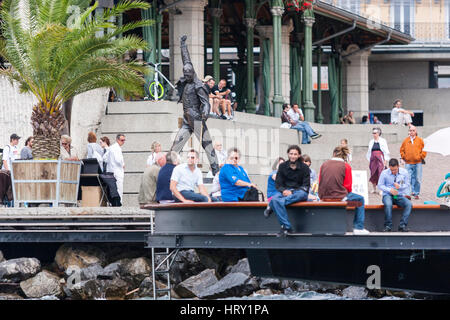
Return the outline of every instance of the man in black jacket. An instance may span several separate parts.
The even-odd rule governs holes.
[[[276,177],[275,185],[278,192],[273,197],[267,208],[264,212],[266,219],[274,210],[281,225],[281,235],[285,236],[286,235],[293,232],[292,227],[289,221],[287,213],[286,206],[293,203],[307,200],[310,186],[310,171],[308,166],[303,163],[301,156],[301,150],[299,146],[295,145],[291,145],[287,150],[289,161],[280,164]]]

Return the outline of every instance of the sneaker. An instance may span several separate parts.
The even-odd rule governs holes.
[[[410,230],[405,226],[399,226],[398,231],[401,232],[409,232]]]
[[[224,120],[228,120],[228,119],[225,115],[221,115],[220,118]]]
[[[292,228],[287,228],[284,226],[282,226],[280,232],[277,236],[280,237],[285,237],[292,234],[293,232]]]
[[[269,218],[269,217],[273,212],[272,208],[270,206],[266,206],[268,207],[264,210],[264,216],[265,218]]]
[[[353,229],[353,234],[356,235],[366,235],[370,233],[368,230],[364,229]]]
[[[415,195],[414,198],[414,200],[419,200],[419,198],[420,200],[419,195]]]
[[[387,226],[385,228],[384,226],[383,232],[391,232],[392,230],[392,228]]]
[[[314,139],[315,139],[319,138],[323,135],[319,134],[315,133],[317,134],[312,135],[311,138]]]

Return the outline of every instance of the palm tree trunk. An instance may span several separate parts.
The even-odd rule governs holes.
[[[65,118],[61,110],[60,106],[52,106],[46,107],[41,104],[34,106],[31,118],[31,122],[33,129],[34,142],[33,147],[33,159],[58,159],[60,152],[60,133],[64,126]]]
[[[59,134],[55,136],[34,135],[34,141],[32,151],[33,155],[33,159],[58,159],[60,152],[60,136]]]

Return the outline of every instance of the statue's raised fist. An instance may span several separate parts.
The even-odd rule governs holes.
[[[181,38],[181,41],[184,42],[187,40],[187,36],[185,35],[184,34]]]

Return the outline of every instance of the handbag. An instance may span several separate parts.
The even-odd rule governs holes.
[[[260,191],[257,189],[253,187],[250,187],[246,192],[243,197],[240,201],[262,201],[258,199],[260,194],[262,196],[262,200],[264,203],[264,194]]]

